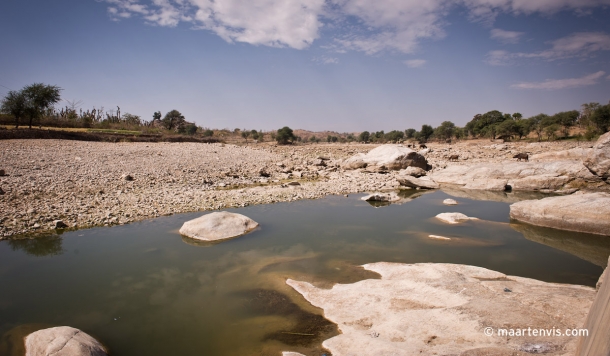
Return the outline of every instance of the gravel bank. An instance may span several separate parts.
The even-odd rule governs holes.
[[[360,170],[345,171],[340,168],[340,161],[357,153],[366,152],[377,146],[360,144],[327,144],[296,146],[275,146],[267,143],[247,146],[193,143],[112,143],[54,140],[0,140],[0,169],[7,174],[0,177],[0,239],[12,236],[47,232],[55,227],[54,220],[61,220],[70,228],[82,228],[123,224],[139,220],[177,213],[212,210],[303,199],[313,199],[332,194],[342,194],[398,188],[397,172],[378,174]],[[431,151],[424,153],[435,171],[451,165],[479,162],[497,162],[512,160],[514,153],[525,152],[532,154],[593,146],[588,142],[495,144],[485,140],[475,141],[464,141],[457,144],[427,144]],[[449,162],[447,157],[454,154],[460,155],[458,162]],[[300,185],[287,185],[293,181],[298,181]]]

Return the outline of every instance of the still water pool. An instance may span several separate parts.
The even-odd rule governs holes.
[[[359,195],[256,206],[229,210],[246,215],[260,223],[260,228],[248,235],[213,245],[197,243],[178,234],[181,223],[203,215],[199,213],[182,214],[120,226],[76,231],[33,240],[0,241],[0,355],[21,355],[23,335],[40,328],[63,325],[79,328],[95,337],[108,347],[112,355],[279,355],[282,350],[298,351],[310,355],[322,355],[321,341],[338,333],[337,327],[322,317],[322,311],[313,307],[283,282],[288,278],[307,281],[324,288],[336,283],[349,283],[378,276],[359,267],[366,263],[383,261],[408,263],[437,262],[476,265],[509,274],[546,281],[594,286],[610,253],[610,239],[598,236],[563,232],[510,223],[508,203],[456,198],[461,204],[449,207],[442,205],[443,199],[454,198],[441,191],[426,193],[401,191],[407,202],[377,208],[361,200]],[[457,225],[443,224],[432,217],[443,212],[459,212],[482,219]],[[451,237],[450,241],[429,239],[430,234]]]

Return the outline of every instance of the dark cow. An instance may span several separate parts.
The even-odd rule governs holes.
[[[449,157],[449,161],[458,161],[459,159],[459,155],[452,155]]]
[[[527,153],[519,153],[512,157],[514,158],[517,158],[518,161],[521,161],[522,159],[526,161],[528,161],[529,156],[528,155]]]

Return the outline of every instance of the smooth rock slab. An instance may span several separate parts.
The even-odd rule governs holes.
[[[85,333],[77,329],[66,326],[61,326],[37,331],[28,335],[25,339],[26,352],[26,356],[107,356],[106,350],[97,340]]]
[[[412,176],[401,176],[397,178],[400,185],[413,188],[428,189],[438,189],[440,186],[430,178],[426,177],[417,178]]]
[[[447,223],[452,224],[456,224],[467,221],[468,220],[478,220],[478,218],[473,217],[469,217],[464,214],[455,212],[451,213],[442,213],[435,216],[438,219]]]
[[[323,346],[331,351],[334,356],[350,355],[516,355],[515,350],[525,350],[534,345],[543,345],[548,351],[545,355],[573,355],[578,337],[537,337],[531,336],[515,337],[485,336],[484,329],[489,326],[495,331],[499,328],[524,328],[565,329],[582,327],[595,294],[594,289],[589,287],[541,282],[536,280],[511,276],[479,267],[449,264],[402,264],[382,262],[364,265],[365,269],[379,273],[383,278],[365,280],[351,284],[336,284],[330,289],[317,288],[309,283],[290,280],[286,282],[315,306],[323,309],[325,317],[338,325],[343,333],[323,342]]]
[[[205,241],[216,241],[236,237],[247,233],[255,229],[259,224],[253,220],[241,214],[226,212],[214,212],[192,220],[185,222],[179,231],[180,234],[192,238]]]
[[[558,196],[546,198],[539,200],[528,200],[515,203],[510,206],[510,217],[514,219],[534,225],[548,227],[558,229],[604,235],[610,236],[610,194],[601,192],[596,193],[576,194],[565,196]]]

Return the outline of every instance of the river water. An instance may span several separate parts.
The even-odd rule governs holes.
[[[599,236],[564,232],[509,223],[509,203],[453,197],[441,191],[428,192],[405,191],[402,204],[374,206],[360,200],[361,194],[232,209],[260,223],[260,228],[250,234],[216,244],[202,244],[180,236],[177,231],[185,221],[198,217],[204,213],[182,214],[120,226],[82,230],[30,240],[0,241],[0,355],[23,355],[22,336],[41,328],[64,325],[79,328],[100,340],[114,355],[280,355],[280,351],[297,351],[310,355],[330,354],[321,348],[321,341],[338,333],[337,327],[322,317],[322,311],[312,306],[284,283],[287,278],[307,281],[327,289],[334,283],[350,283],[379,276],[358,266],[379,261],[409,263],[436,262],[475,265],[513,275],[546,281],[594,286],[610,253],[610,239]],[[482,219],[455,225],[442,224],[433,217],[441,212],[459,212]],[[461,204],[447,207],[441,203],[446,198],[455,198]],[[445,236],[452,240],[429,239],[430,234]]]

